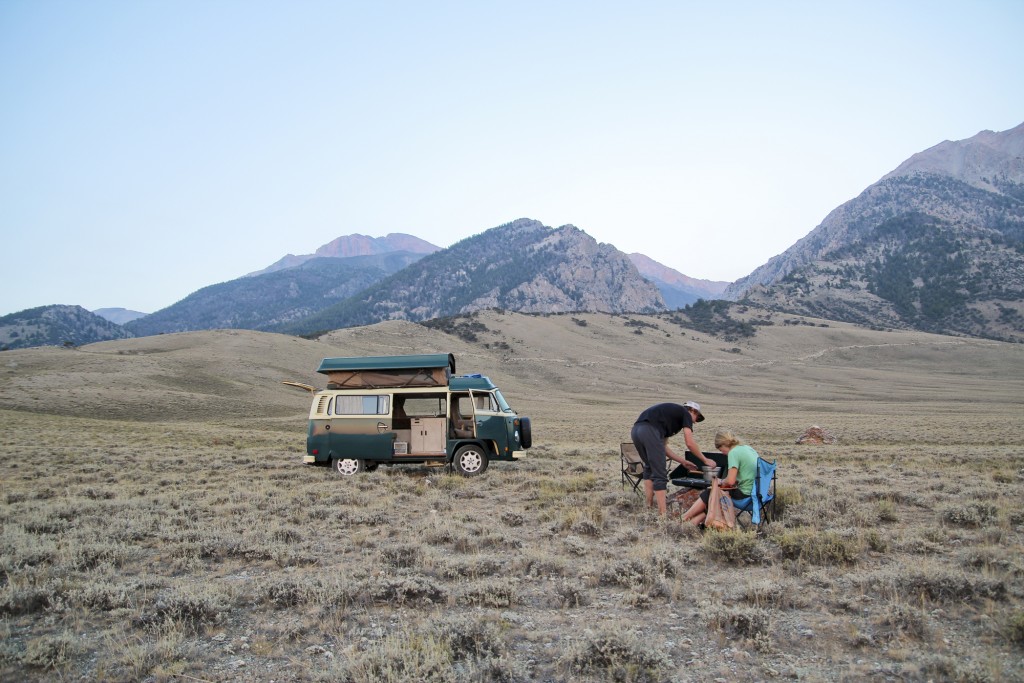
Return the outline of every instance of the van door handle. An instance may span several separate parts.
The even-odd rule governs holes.
[[[387,425],[383,422],[378,422],[377,427],[379,433],[382,433],[387,430]]]

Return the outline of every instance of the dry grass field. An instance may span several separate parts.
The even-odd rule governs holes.
[[[1021,681],[1024,669],[1024,346],[916,333],[875,331],[778,315],[751,340],[728,342],[681,328],[664,317],[586,315],[539,317],[490,312],[476,318],[476,342],[400,322],[333,332],[317,341],[240,330],[168,335],[66,349],[35,349],[0,353],[0,679],[14,681],[682,681],[715,680],[890,681]],[[314,370],[323,356],[455,352],[459,371],[489,374],[518,412],[532,418],[535,447],[518,463],[495,463],[479,478],[463,479],[438,468],[386,467],[348,479],[302,464],[308,396],[279,384],[284,379],[324,385]],[[655,401],[700,400],[708,419],[697,427],[698,442],[710,449],[716,429],[731,428],[779,467],[779,517],[763,532],[703,533],[652,513],[620,485],[618,447],[639,411]],[[796,438],[812,424],[838,435],[837,445],[796,445]]]

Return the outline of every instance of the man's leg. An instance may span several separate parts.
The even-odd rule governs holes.
[[[659,514],[664,517],[667,513],[666,492],[665,490],[657,490],[652,492],[657,503]],[[652,490],[653,488],[653,482],[652,484]]]
[[[634,424],[631,433],[631,439],[643,464],[643,472],[642,477],[644,488],[646,504],[650,508],[654,503],[654,489],[652,477],[652,470],[648,453],[648,446],[653,443],[657,445],[657,440],[652,441],[649,425],[643,424]]]
[[[649,466],[650,464],[652,486],[659,513],[664,517],[667,513],[666,493],[667,485],[667,473],[665,447],[665,440],[656,438],[655,443],[647,447]]]

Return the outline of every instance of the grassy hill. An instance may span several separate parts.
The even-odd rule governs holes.
[[[74,349],[37,348],[4,352],[0,372],[0,471],[3,493],[0,680],[380,680],[385,670],[423,681],[636,680],[743,679],[754,669],[769,677],[817,680],[1020,680],[1024,675],[1024,518],[1017,503],[1024,494],[1024,346],[908,331],[889,332],[735,307],[732,316],[758,323],[755,335],[728,339],[680,326],[682,315],[527,315],[487,311],[433,329],[403,321],[339,330],[315,340],[251,331],[196,332],[105,342]],[[466,480],[429,467],[383,468],[347,481],[302,463],[309,396],[279,384],[284,379],[324,384],[314,370],[322,356],[437,352],[455,352],[459,371],[489,374],[515,408],[533,419],[535,446],[521,462],[495,463],[481,479]],[[710,448],[716,428],[729,427],[778,464],[780,516],[761,535],[704,533],[655,516],[619,484],[618,448],[639,410],[658,400],[700,400],[708,419],[697,426],[698,443]],[[798,446],[795,439],[812,424],[838,435],[837,446]]]

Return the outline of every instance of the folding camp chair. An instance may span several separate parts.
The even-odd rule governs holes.
[[[635,446],[632,442],[625,442],[620,444],[621,468],[621,481],[623,488],[628,481],[631,484],[633,492],[638,495],[642,495],[640,488],[642,482],[643,464]]]
[[[751,523],[759,528],[762,522],[770,522],[774,506],[776,475],[776,462],[770,462],[758,457],[757,462],[757,471],[751,496],[740,499],[734,499],[733,504],[738,515],[743,512],[750,513]]]

